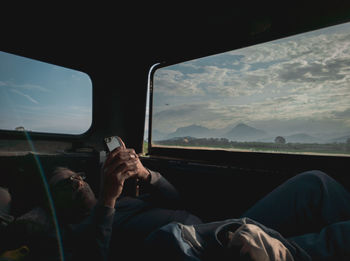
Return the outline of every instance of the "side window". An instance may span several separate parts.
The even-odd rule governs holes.
[[[88,75],[81,72],[34,60],[10,54],[4,52],[0,52],[0,129],[8,131],[21,131],[77,135],[82,134],[88,130],[92,122],[92,83]]]
[[[153,77],[152,136],[151,146],[155,147],[218,148],[236,151],[242,151],[339,155],[350,155],[350,24],[346,23],[270,42],[160,68],[154,71]]]

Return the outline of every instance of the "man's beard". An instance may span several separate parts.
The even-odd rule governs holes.
[[[97,200],[94,193],[90,187],[90,186],[86,185],[82,187],[77,191],[76,190],[73,196],[74,204],[74,210],[75,214],[79,220],[89,215],[92,209],[96,204]]]

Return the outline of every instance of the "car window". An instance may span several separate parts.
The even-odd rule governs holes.
[[[21,131],[66,134],[71,134],[75,135],[84,133],[89,129],[92,122],[92,83],[89,76],[85,73],[78,71],[34,60],[0,51],[0,129],[8,131]]]
[[[152,123],[152,146],[199,148],[219,148],[236,151],[273,152],[339,155],[350,155],[350,24],[346,23],[269,42],[155,69],[153,78]]]

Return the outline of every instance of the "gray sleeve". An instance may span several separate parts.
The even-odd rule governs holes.
[[[148,170],[150,174],[150,180],[143,185],[146,187],[147,192],[149,192],[153,201],[157,202],[159,204],[168,206],[172,206],[176,205],[177,207],[180,202],[180,194],[172,184],[158,172],[150,170]]]

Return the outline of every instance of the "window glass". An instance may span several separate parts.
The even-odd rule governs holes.
[[[0,52],[0,129],[4,130],[27,131],[66,134],[82,134],[88,130],[92,122],[92,84],[88,75],[81,72],[34,60],[10,54],[4,52]]]
[[[228,150],[346,155],[350,154],[350,23],[339,25],[237,50],[193,60],[161,68],[155,71],[154,78],[152,128],[152,146],[174,146],[203,148],[214,147],[224,148]]]

